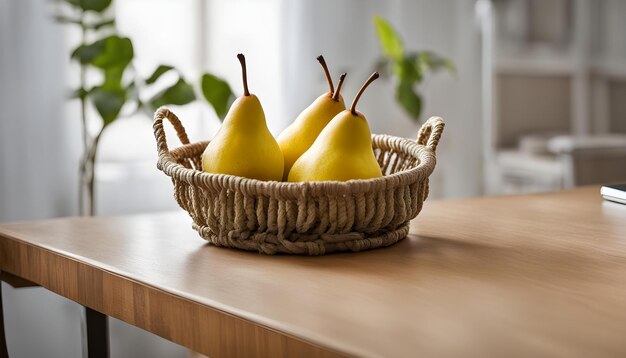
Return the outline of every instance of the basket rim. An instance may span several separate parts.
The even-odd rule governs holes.
[[[177,156],[186,149],[200,145],[204,145],[209,141],[203,141],[186,144],[160,154],[156,166],[167,175],[177,180],[181,180],[189,184],[216,190],[226,188],[234,191],[239,190],[245,194],[275,196],[296,199],[307,195],[320,196],[329,196],[371,192],[391,189],[420,182],[428,178],[432,173],[436,164],[436,158],[433,148],[430,146],[419,144],[413,140],[384,134],[372,134],[372,140],[377,142],[384,143],[392,150],[402,152],[419,160],[419,164],[410,169],[377,178],[342,181],[316,181],[296,182],[266,181],[227,174],[221,174],[207,173],[201,170],[186,167],[176,162],[171,158]]]

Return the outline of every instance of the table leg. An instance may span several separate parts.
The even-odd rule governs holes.
[[[88,358],[109,358],[109,347],[108,320],[107,316],[89,308],[85,307],[86,312],[87,350],[87,354]],[[0,358],[8,358],[8,354],[4,326],[1,287],[1,282],[6,281],[15,288],[28,287],[35,287],[37,285],[29,281],[5,272],[0,272],[0,283]]]
[[[99,312],[86,307],[85,306],[86,316],[87,344],[87,354],[88,358],[109,358],[109,345],[108,322],[107,316]]]
[[[37,287],[38,285],[32,282],[6,272],[0,272],[0,358],[8,358],[8,350],[6,341],[4,321],[3,316],[2,293],[1,282],[5,282],[15,288],[32,287]]]
[[[5,334],[4,325],[3,313],[2,300],[2,285],[0,280],[0,358],[8,358],[8,353]]]

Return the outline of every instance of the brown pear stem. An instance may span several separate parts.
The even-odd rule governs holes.
[[[342,73],[340,76],[340,78],[338,84],[337,89],[333,95],[332,98],[333,100],[338,101],[339,99],[340,92],[344,81],[347,74],[346,73]]]
[[[357,94],[355,98],[352,103],[350,110],[353,115],[358,115],[356,111],[356,105],[361,96],[370,83],[379,78],[379,74],[378,72],[374,72],[367,80],[361,88]]]
[[[238,60],[239,59],[242,69],[243,86],[244,92],[244,96],[250,96],[250,93],[248,89],[247,78],[247,71],[246,67],[245,56],[241,53],[237,55]]]
[[[331,98],[334,94],[334,87],[331,76],[328,69],[327,65],[322,55],[318,55],[317,59],[323,68],[324,71],[329,85],[330,91],[330,93],[329,91]]]

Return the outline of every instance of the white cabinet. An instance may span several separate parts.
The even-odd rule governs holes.
[[[486,164],[487,192],[492,193],[557,190],[577,181],[571,178],[581,170],[564,164],[562,153],[535,152],[521,145],[530,138],[545,140],[544,147],[555,135],[569,135],[573,138],[595,138],[593,142],[602,143],[602,133],[626,133],[626,21],[626,1],[616,0],[503,0],[499,1],[479,0],[477,6],[482,27],[483,41],[484,136],[488,139],[484,149]],[[618,141],[617,146],[626,145]]]

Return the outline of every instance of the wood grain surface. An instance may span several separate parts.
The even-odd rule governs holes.
[[[0,268],[80,303],[212,357],[362,356],[369,357],[548,356],[579,357],[626,356],[626,206],[601,201],[597,186],[562,193],[449,201],[427,201],[421,214],[412,222],[411,237],[390,248],[352,254],[338,254],[320,257],[267,256],[207,246],[190,227],[190,220],[184,212],[109,218],[72,218],[0,225]]]

